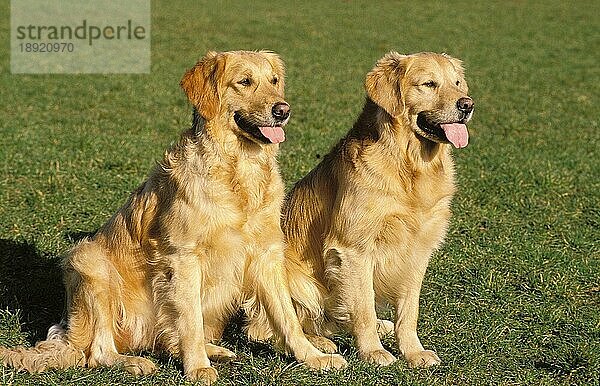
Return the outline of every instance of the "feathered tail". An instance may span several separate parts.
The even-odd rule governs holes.
[[[6,366],[12,367],[20,371],[24,370],[31,373],[37,373],[49,369],[63,369],[71,367],[86,366],[86,357],[84,352],[72,346],[66,338],[64,329],[58,325],[54,325],[49,330],[47,340],[38,342],[33,348],[26,348],[21,346],[13,348],[7,348],[0,346],[0,362]]]

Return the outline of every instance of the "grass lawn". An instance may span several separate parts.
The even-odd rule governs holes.
[[[152,72],[138,75],[10,75],[9,2],[0,2],[0,155],[0,345],[31,344],[44,337],[48,326],[60,319],[64,294],[57,264],[61,254],[83,235],[98,229],[143,179],[164,150],[191,121],[191,109],[177,83],[186,69],[208,50],[271,49],[281,54],[287,65],[287,99],[294,111],[280,155],[282,174],[289,185],[308,172],[354,121],[364,102],[363,79],[376,60],[389,50],[446,52],[464,60],[476,111],[470,127],[471,143],[465,150],[455,151],[459,189],[453,204],[454,215],[447,241],[432,261],[423,284],[419,330],[424,346],[436,350],[443,362],[438,368],[411,371],[402,360],[386,369],[361,363],[348,334],[335,339],[350,365],[344,371],[313,374],[266,344],[247,342],[236,323],[229,328],[224,344],[240,356],[231,364],[217,364],[220,385],[600,385],[600,373],[600,111],[600,29],[598,1],[346,1],[174,1],[152,2]],[[15,385],[185,385],[180,360],[146,354],[159,364],[158,374],[136,378],[119,369],[79,369],[30,375],[0,367],[0,384]],[[392,338],[383,343],[398,355]]]

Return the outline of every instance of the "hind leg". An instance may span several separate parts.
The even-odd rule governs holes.
[[[128,372],[135,375],[144,375],[153,373],[157,370],[154,363],[148,359],[137,356],[119,354],[114,342],[113,333],[104,326],[95,329],[94,339],[90,351],[90,357],[88,363],[89,367],[106,366],[122,366]]]
[[[385,337],[393,333],[394,333],[395,329],[394,323],[391,321],[383,319],[378,319],[377,322],[377,332],[380,338],[380,339]]]
[[[222,362],[226,362],[234,360],[237,358],[236,354],[230,350],[226,348],[214,344],[206,343],[205,347],[208,358],[213,361]]]
[[[208,357],[211,361],[226,362],[233,360],[237,357],[235,353],[228,349],[214,344],[220,340],[222,336],[226,323],[226,322],[217,318],[211,318],[205,315],[204,322],[205,343],[205,349]],[[209,323],[206,319],[212,319]]]
[[[319,350],[329,354],[338,352],[337,346],[330,338],[336,333],[340,331],[339,325],[333,321],[323,322],[322,320],[319,324],[315,324],[313,320],[312,323],[306,323],[306,320],[302,320],[301,323],[304,322],[303,326],[307,339]]]
[[[110,301],[102,294],[97,285],[91,289],[89,285],[83,284],[82,289],[87,292],[84,294],[94,300],[84,308],[74,312],[70,320],[68,332],[68,340],[77,342],[81,336],[91,336],[91,341],[89,347],[89,356],[88,363],[89,367],[106,366],[122,366],[127,371],[135,375],[141,375],[150,374],[156,371],[156,366],[149,360],[141,357],[118,354],[113,333],[113,319],[115,316],[110,312],[111,306]],[[91,331],[80,332],[80,326],[84,328],[91,328]]]
[[[305,334],[310,343],[314,346],[319,350],[325,353],[330,354],[336,353],[338,350],[337,346],[334,342],[327,338],[323,336],[309,334]]]
[[[144,358],[119,354],[116,347],[114,333],[120,319],[119,310],[119,300],[121,289],[117,280],[121,277],[115,270],[101,247],[93,241],[84,241],[74,248],[65,265],[66,270],[65,277],[68,295],[70,302],[67,338],[73,345],[86,351],[88,356],[88,365],[92,367],[122,365],[126,371],[136,375],[149,374],[156,370],[154,363]]]

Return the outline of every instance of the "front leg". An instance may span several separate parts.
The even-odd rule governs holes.
[[[370,259],[350,248],[336,247],[330,247],[325,254],[325,261],[327,278],[332,296],[329,308],[333,315],[343,320],[347,319],[352,332],[355,338],[360,357],[367,362],[379,365],[388,365],[397,360],[393,355],[383,348],[378,333],[379,322],[376,315],[375,302],[375,294],[373,284],[373,264]]]
[[[250,315],[257,311],[266,313],[266,317],[276,337],[282,340],[287,352],[291,352],[298,361],[313,369],[337,369],[346,367],[347,363],[342,356],[335,354],[324,354],[312,345],[303,332],[292,302],[285,274],[283,249],[281,245],[272,245],[265,251],[251,255],[251,261],[247,273],[248,286],[251,286],[251,301],[247,304]]]
[[[440,359],[434,351],[424,349],[417,335],[417,325],[420,290],[424,272],[411,286],[401,293],[396,302],[396,312],[395,333],[400,352],[403,354],[410,367],[429,367],[441,363]]]
[[[202,296],[202,275],[199,261],[197,256],[190,252],[186,253],[182,252],[166,258],[172,262],[173,271],[171,280],[173,291],[171,298],[176,312],[175,323],[179,340],[179,347],[186,377],[192,381],[202,381],[208,385],[217,379],[217,372],[211,365],[206,351],[201,300]]]

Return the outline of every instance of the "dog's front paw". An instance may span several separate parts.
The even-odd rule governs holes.
[[[315,370],[320,370],[341,369],[347,367],[347,363],[345,359],[341,355],[335,354],[322,354],[311,358],[307,358],[303,363],[308,367]]]
[[[376,365],[385,366],[389,365],[397,360],[396,357],[384,349],[381,349],[359,354],[361,358],[365,361]]]
[[[193,382],[201,382],[206,385],[210,385],[216,381],[218,377],[218,374],[216,369],[212,367],[202,367],[204,368],[199,368],[188,371],[187,370],[185,374],[188,379]]]
[[[425,350],[416,352],[405,355],[406,359],[408,363],[409,367],[414,368],[419,367],[424,368],[429,367],[440,364],[441,360],[435,352],[430,350]]]

